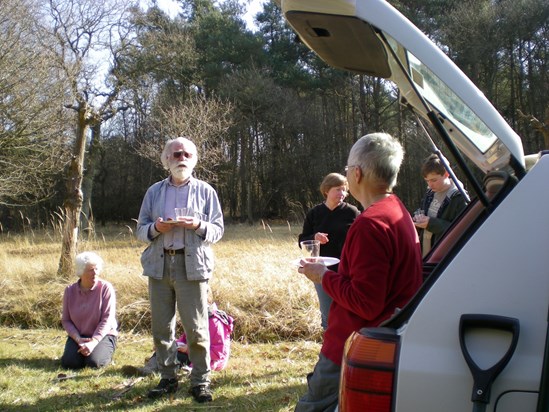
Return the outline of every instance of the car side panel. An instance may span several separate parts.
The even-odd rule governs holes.
[[[534,411],[536,410],[538,398],[537,393],[513,392],[509,392],[504,394],[497,400],[497,405],[494,399],[494,407],[496,407],[495,412],[518,411]]]
[[[490,314],[517,318],[520,322],[520,337],[514,356],[492,386],[491,401],[486,410],[493,411],[496,400],[503,392],[511,390],[538,391],[546,336],[549,296],[549,179],[549,156],[545,156],[517,185],[483,224],[449,265],[421,302],[402,331],[396,390],[396,412],[434,411],[459,412],[472,409],[471,394],[474,381],[460,349],[459,338],[459,323],[461,314]],[[479,364],[491,365],[505,347],[506,341],[500,332],[494,332],[486,347],[476,345],[475,356]],[[514,402],[501,402],[496,412],[514,412]]]

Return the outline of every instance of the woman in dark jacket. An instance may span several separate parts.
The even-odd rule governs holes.
[[[306,240],[320,240],[320,256],[340,258],[341,253],[347,232],[355,219],[360,213],[356,207],[343,201],[348,196],[348,185],[346,177],[338,173],[330,173],[323,180],[320,186],[320,191],[325,200],[308,211],[303,226],[302,232],[299,236],[298,242]],[[332,299],[322,288],[322,284],[314,283],[319,300],[322,327],[326,330],[328,314]],[[332,270],[337,271],[337,265],[328,267]]]

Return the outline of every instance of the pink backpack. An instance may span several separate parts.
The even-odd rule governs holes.
[[[211,369],[218,371],[225,368],[230,355],[231,336],[234,326],[234,319],[224,311],[217,309],[216,303],[210,304],[209,313],[210,347],[211,365]]]
[[[218,309],[216,304],[212,303],[209,308],[209,321],[210,343],[210,353],[211,361],[210,366],[212,370],[219,371],[225,368],[230,355],[231,336],[234,326],[234,319],[224,311]],[[177,341],[186,344],[186,337],[184,332]]]

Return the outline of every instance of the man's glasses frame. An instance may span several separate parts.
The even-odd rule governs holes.
[[[356,165],[346,165],[344,168],[344,172],[347,173],[350,169],[355,168],[360,166]]]
[[[183,151],[177,151],[172,153],[172,157],[175,159],[180,159],[182,156],[188,159],[191,159],[194,155],[195,154]]]

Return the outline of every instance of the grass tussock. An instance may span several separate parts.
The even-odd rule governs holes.
[[[313,285],[291,265],[291,261],[300,256],[297,240],[298,228],[294,231],[290,224],[271,226],[263,224],[258,226],[238,225],[227,225],[224,238],[213,247],[216,257],[216,266],[211,284],[214,298],[220,308],[226,311],[235,318],[234,338],[242,343],[272,342],[304,339],[318,341],[321,335],[320,320],[316,295]],[[61,248],[61,236],[54,231],[45,229],[40,231],[27,231],[20,235],[8,233],[0,233],[0,285],[3,291],[0,301],[0,325],[26,328],[59,328],[63,289],[77,278],[64,279],[56,276]],[[106,262],[103,277],[114,284],[118,301],[117,316],[124,333],[148,333],[150,329],[150,316],[146,278],[141,275],[140,256],[145,245],[136,239],[131,226],[110,226],[84,232],[79,242],[79,251],[90,250],[98,252]]]

